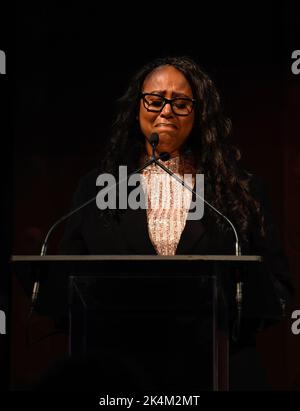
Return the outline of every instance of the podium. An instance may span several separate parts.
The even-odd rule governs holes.
[[[203,390],[228,390],[230,322],[237,317],[236,290],[237,275],[242,278],[258,271],[262,261],[261,256],[197,255],[157,256],[149,255],[110,255],[106,256],[80,255],[59,255],[55,256],[12,256],[13,269],[30,297],[34,280],[41,283],[36,311],[51,316],[59,321],[65,317],[69,335],[69,358],[82,364],[92,364],[94,378],[108,381],[117,379],[121,388],[131,381],[137,381],[141,390],[155,390],[159,392],[190,393]],[[255,316],[256,305],[245,310],[245,316]],[[248,295],[246,286],[246,300]]]

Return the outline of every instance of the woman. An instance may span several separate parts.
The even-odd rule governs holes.
[[[202,71],[196,63],[187,57],[169,57],[153,61],[145,66],[133,77],[125,94],[119,101],[119,110],[113,128],[106,155],[99,168],[82,178],[74,198],[74,208],[97,195],[96,179],[102,173],[109,173],[117,178],[120,165],[127,166],[128,174],[140,168],[153,154],[149,138],[154,133],[158,134],[159,142],[156,148],[156,156],[167,152],[170,158],[163,163],[181,178],[186,174],[192,174],[192,186],[198,174],[204,174],[205,200],[232,221],[238,234],[242,254],[262,255],[264,259],[263,272],[255,273],[248,282],[246,292],[250,306],[255,299],[257,311],[256,318],[246,321],[242,326],[242,333],[238,344],[232,342],[231,353],[241,353],[240,348],[255,345],[255,333],[265,319],[284,309],[291,290],[287,265],[276,229],[272,221],[268,202],[262,185],[258,179],[241,167],[239,151],[231,145],[229,138],[231,129],[231,122],[223,115],[217,90],[208,75]],[[147,209],[114,209],[100,210],[95,203],[83,208],[69,219],[60,249],[62,254],[153,254],[164,255],[187,254],[234,254],[235,237],[232,228],[224,218],[210,207],[205,207],[203,219],[188,220],[188,213],[192,198],[189,192],[169,176],[157,165],[152,164],[140,172],[143,189],[146,193]],[[239,356],[239,365],[244,361]]]

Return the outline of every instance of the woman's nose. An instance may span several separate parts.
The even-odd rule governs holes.
[[[164,116],[168,116],[169,117],[171,115],[173,115],[173,111],[172,110],[171,105],[170,103],[166,103],[162,110],[160,114]]]

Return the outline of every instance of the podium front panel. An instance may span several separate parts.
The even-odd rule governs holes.
[[[74,359],[82,358],[87,364],[93,363],[93,369],[97,370],[94,364],[99,364],[99,370],[103,370],[103,364],[107,364],[107,358],[113,358],[115,370],[111,368],[109,372],[118,374],[120,369],[126,369],[126,375],[144,382],[144,389],[179,392],[196,392],[200,390],[214,390],[218,388],[218,381],[220,361],[219,353],[217,336],[221,332],[226,333],[226,325],[222,316],[218,315],[220,309],[218,305],[217,275],[185,276],[165,277],[157,275],[151,276],[113,276],[102,273],[101,276],[73,275],[69,277],[69,313],[70,335],[70,356]]]

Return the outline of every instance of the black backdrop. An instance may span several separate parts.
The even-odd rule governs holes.
[[[100,155],[114,111],[116,99],[124,92],[129,76],[144,63],[150,59],[168,54],[186,54],[196,59],[212,76],[220,90],[226,112],[234,121],[233,137],[243,151],[244,162],[251,170],[273,181],[282,179],[282,163],[274,170],[265,168],[264,159],[269,152],[271,143],[275,158],[278,164],[282,147],[284,74],[290,63],[284,37],[284,8],[269,1],[255,7],[251,4],[221,6],[218,2],[169,5],[160,4],[150,5],[117,4],[112,12],[101,5],[90,4],[65,6],[47,1],[40,5],[20,4],[17,9],[17,23],[15,65],[14,129],[15,191],[15,232],[14,243],[16,252],[32,252],[32,247],[37,252],[41,238],[48,226],[68,209],[70,197],[81,174],[94,166]],[[282,212],[280,204],[276,211],[279,218]],[[47,207],[52,207],[51,215],[47,211]]]

